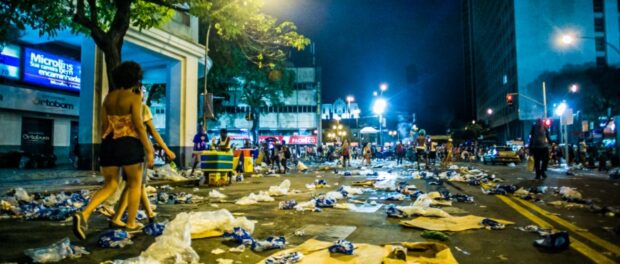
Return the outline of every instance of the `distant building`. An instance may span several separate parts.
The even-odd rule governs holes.
[[[283,99],[283,105],[279,106],[270,105],[261,110],[259,122],[259,141],[268,137],[273,137],[290,143],[302,145],[316,144],[318,140],[317,136],[320,124],[320,72],[320,68],[309,67],[288,68],[295,73],[295,81],[293,90],[291,95]],[[240,140],[251,139],[250,132],[253,123],[245,118],[250,112],[250,107],[242,101],[242,91],[234,86],[228,89],[228,99],[223,102],[224,111],[218,119],[209,123],[209,132],[214,135],[222,128],[226,128],[234,139]]]
[[[558,71],[567,65],[582,65],[603,66],[620,64],[620,55],[617,50],[620,45],[619,15],[620,11],[619,0],[501,0],[464,0],[462,8],[464,27],[466,83],[469,94],[467,99],[474,108],[478,120],[486,120],[498,134],[498,140],[503,142],[510,139],[527,137],[533,120],[543,117],[542,97],[542,84],[537,81],[543,72]],[[513,107],[508,106],[505,96],[510,93],[515,93]],[[558,98],[547,98],[549,113],[552,104],[557,103]]]

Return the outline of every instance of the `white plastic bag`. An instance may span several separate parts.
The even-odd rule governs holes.
[[[174,220],[167,224],[165,229],[162,235],[156,238],[156,241],[144,251],[139,256],[145,261],[137,263],[153,263],[152,259],[161,263],[198,263],[200,257],[191,246],[191,227],[190,214],[186,213],[181,213],[176,216]]]
[[[270,186],[268,192],[269,195],[272,196],[280,196],[287,195],[291,184],[290,180],[286,179],[280,185],[276,186]]]
[[[227,196],[214,189],[215,190],[213,190],[209,192],[209,196],[210,198],[223,199],[227,197]]]
[[[26,190],[20,187],[19,187],[15,189],[15,197],[18,201],[31,202],[32,202],[33,198],[33,196],[29,195]]]
[[[190,213],[191,230],[191,234],[197,234],[204,233],[208,231],[215,231],[228,232],[232,231],[234,227],[240,227],[246,230],[250,233],[253,233],[256,224],[244,217],[235,218],[229,211],[225,209],[214,211],[194,212]]]

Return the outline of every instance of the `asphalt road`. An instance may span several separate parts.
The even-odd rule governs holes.
[[[445,211],[457,216],[471,214],[486,217],[503,219],[516,222],[503,230],[489,230],[483,229],[448,233],[450,240],[446,243],[459,263],[569,263],[620,262],[620,236],[603,228],[619,226],[618,216],[611,217],[595,213],[583,208],[568,209],[524,201],[515,197],[488,195],[483,194],[478,186],[470,186],[463,183],[445,184],[441,186],[429,185],[423,180],[412,179],[406,170],[388,166],[407,180],[425,192],[444,188],[453,193],[461,193],[474,196],[475,203],[455,203]],[[336,189],[367,178],[363,176],[342,176],[327,172],[313,172],[303,174],[294,174],[272,177],[246,178],[244,182],[224,187],[220,191],[230,197],[224,202],[207,200],[198,204],[180,205],[159,205],[157,211],[161,219],[172,219],[177,213],[191,211],[207,211],[225,208],[234,213],[258,221],[253,236],[260,239],[273,235],[285,235],[290,245],[299,244],[310,238],[333,240],[344,238],[355,243],[382,244],[407,241],[426,241],[420,235],[423,230],[403,227],[399,223],[400,219],[387,218],[383,207],[373,213],[361,213],[340,209],[327,208],[320,212],[301,212],[278,209],[278,201],[294,199],[300,202],[310,200],[314,195]],[[107,229],[106,219],[96,213],[91,220],[88,240],[78,241],[70,231],[70,222],[1,220],[0,231],[0,262],[29,262],[22,252],[26,249],[48,245],[67,236],[78,245],[85,246],[92,254],[74,260],[64,260],[63,263],[97,263],[107,260],[122,259],[137,256],[153,242],[154,238],[144,235],[135,236],[133,245],[122,249],[102,249],[97,244],[98,234]],[[584,197],[604,206],[620,206],[619,182],[592,176],[569,176],[551,171],[548,179],[543,182],[530,180],[534,177],[521,165],[514,167],[473,165],[488,171],[510,183],[523,186],[576,187]],[[233,245],[222,238],[192,240],[192,246],[199,254],[203,263],[216,263],[217,258],[233,259],[237,263],[255,263],[275,252],[271,251],[257,253],[247,249],[241,253],[211,254],[211,250],[218,248],[226,250]],[[540,236],[515,229],[530,224],[549,226],[570,232],[572,242],[571,248],[560,252],[550,252],[537,249],[531,243]],[[293,189],[301,190],[299,194],[277,197],[275,201],[243,206],[234,204],[234,200],[253,192],[257,192],[278,184],[285,179],[291,180]],[[388,192],[373,190],[353,198],[357,200],[374,201],[380,204],[411,204],[410,200],[396,202],[384,200]],[[319,177],[326,180],[331,187],[309,192],[304,185],[312,182]],[[202,187],[194,193],[193,186],[175,187],[174,192],[183,191],[206,197],[212,188]],[[542,196],[543,201],[548,202],[561,199],[550,192]],[[304,236],[293,235],[300,228],[307,231]]]

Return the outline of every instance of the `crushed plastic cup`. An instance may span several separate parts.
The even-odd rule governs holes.
[[[282,249],[284,248],[286,244],[286,240],[284,236],[271,236],[264,240],[259,241],[255,240],[253,245],[252,246],[252,250],[256,251],[257,252],[261,252],[272,249]]]
[[[337,253],[341,254],[352,255],[354,251],[354,245],[350,241],[344,240],[338,240],[335,244],[329,247],[328,249],[330,253]]]
[[[302,260],[304,256],[301,252],[288,252],[290,253],[285,253],[270,257],[265,260],[265,264],[289,264],[296,263]]]
[[[392,217],[401,218],[405,217],[406,215],[402,210],[398,209],[396,205],[392,204],[389,204],[388,206],[387,204],[385,210],[388,217]]]
[[[281,201],[279,204],[279,209],[286,210],[294,209],[297,204],[298,203],[294,200],[289,200],[287,201]]]
[[[143,230],[145,234],[152,236],[160,236],[163,232],[165,228],[166,224],[167,223],[150,223],[146,225]]]
[[[481,223],[484,227],[485,226],[486,229],[493,230],[498,230],[505,229],[505,225],[498,222],[494,220],[487,218],[486,218],[481,221]]]
[[[103,248],[122,248],[133,243],[130,236],[127,232],[123,230],[118,229],[116,230],[108,230],[101,234],[98,241],[99,246]]]

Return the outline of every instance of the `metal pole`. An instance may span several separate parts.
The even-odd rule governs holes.
[[[543,102],[544,112],[544,118],[547,118],[547,108],[546,91],[546,85],[544,81],[542,83]]]
[[[382,145],[382,116],[380,113],[379,118],[379,147],[383,146]]]

